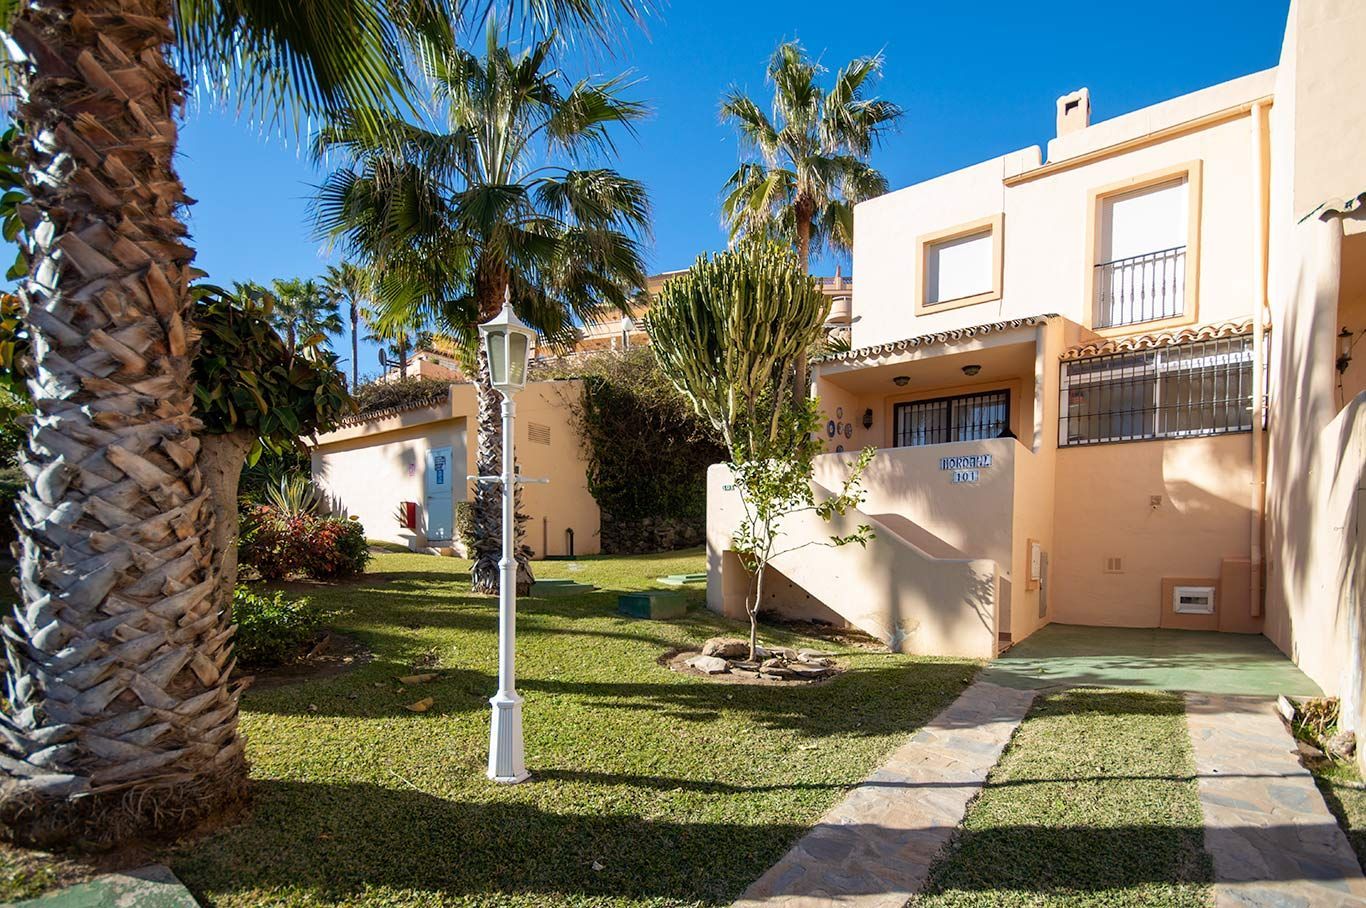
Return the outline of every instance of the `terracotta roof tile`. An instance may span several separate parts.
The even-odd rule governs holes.
[[[814,358],[812,362],[819,363],[845,362],[904,352],[910,349],[1024,327],[1038,326],[1061,316],[1050,313],[967,327],[907,338],[883,344],[864,347],[837,354],[829,354]]]
[[[1096,341],[1071,347],[1061,354],[1061,359],[1070,360],[1116,353],[1140,351],[1186,343],[1241,336],[1252,333],[1253,325],[1251,318],[1235,321],[1187,327],[1175,330],[1155,332]]]

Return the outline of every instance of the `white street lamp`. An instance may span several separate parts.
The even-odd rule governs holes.
[[[529,355],[536,333],[518,319],[511,305],[508,292],[502,312],[479,327],[490,370],[492,386],[502,394],[502,498],[502,555],[500,560],[499,609],[499,662],[498,691],[490,701],[492,708],[488,777],[496,783],[514,784],[526,779],[522,725],[522,700],[515,686],[516,583],[517,566],[515,556],[515,488],[517,481],[514,465],[514,395],[526,385]],[[496,477],[478,477],[485,482]]]
[[[629,333],[635,329],[635,323],[630,315],[624,315],[621,321],[622,341],[623,349],[629,349],[630,345]]]

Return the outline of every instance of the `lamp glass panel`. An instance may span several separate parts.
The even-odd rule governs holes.
[[[529,339],[527,335],[519,333],[510,333],[509,338],[509,378],[508,383],[511,387],[520,388],[525,385],[528,360],[528,349]]]
[[[507,335],[505,331],[491,331],[486,334],[488,359],[492,385],[496,387],[506,384],[508,371],[507,366],[508,361],[507,352]]]

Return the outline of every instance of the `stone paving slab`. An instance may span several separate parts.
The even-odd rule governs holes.
[[[1205,846],[1214,863],[1216,908],[1310,908],[1366,905],[1366,882],[1352,847],[1325,804],[1309,772],[1298,763],[1293,738],[1274,708],[1274,699],[1188,693],[1186,705],[1205,826]]]
[[[1033,690],[1017,690],[978,680],[952,704],[900,747],[884,764],[836,805],[776,864],[748,889],[734,908],[818,908],[835,904],[845,908],[899,908],[923,886],[930,865],[962,820],[969,802],[976,796],[1034,698]]]
[[[37,898],[16,903],[10,908],[199,908],[198,903],[168,868],[162,865],[149,865],[139,869],[99,876],[90,881],[46,894]]]

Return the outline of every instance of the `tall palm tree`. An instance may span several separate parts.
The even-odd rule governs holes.
[[[811,254],[828,247],[847,252],[852,246],[854,204],[887,192],[887,179],[867,162],[875,142],[903,116],[900,106],[888,100],[868,96],[884,65],[882,54],[854,59],[836,73],[833,85],[825,92],[818,83],[825,71],[795,40],[781,44],[771,56],[765,77],[774,90],[769,115],[757,102],[733,87],[721,101],[721,119],[736,126],[748,158],[740,163],[723,188],[723,216],[733,240],[749,235],[781,239],[792,243],[808,272]],[[798,358],[797,395],[807,396],[805,357]]]
[[[463,6],[456,0],[312,0],[264,4],[235,0],[8,0],[0,5],[0,25],[16,58],[17,116],[25,133],[26,242],[32,277],[20,286],[23,314],[34,340],[30,386],[36,407],[24,456],[28,484],[19,502],[21,604],[5,624],[5,703],[0,718],[0,834],[23,843],[106,845],[137,835],[185,829],[219,813],[243,796],[246,764],[237,722],[239,683],[232,683],[231,619],[212,602],[221,559],[210,541],[215,517],[201,473],[190,366],[197,342],[190,320],[192,258],[182,211],[190,202],[173,167],[187,78],[268,119],[291,114],[297,124],[340,108],[385,109],[404,93],[407,38],[451,32]],[[546,22],[596,25],[618,8],[613,0],[505,2]]]
[[[612,151],[612,128],[628,129],[646,113],[644,106],[623,97],[624,79],[571,81],[550,62],[552,40],[539,41],[517,54],[500,44],[490,25],[482,57],[463,50],[423,55],[422,63],[445,122],[434,125],[391,118],[380,135],[344,124],[325,130],[317,150],[344,154],[350,163],[329,176],[320,191],[316,209],[320,228],[380,273],[378,298],[387,317],[405,325],[426,326],[473,344],[477,324],[497,314],[508,294],[523,318],[551,339],[563,338],[574,324],[610,311],[627,312],[634,294],[644,285],[645,270],[638,239],[649,230],[649,205],[644,186],[608,168],[581,166]],[[497,592],[501,524],[498,488],[482,482],[475,492],[476,554],[471,583],[477,591]],[[502,433],[499,406],[481,350],[478,354],[478,409],[477,468],[482,476],[498,473]],[[519,587],[532,580],[525,546],[520,549]]]
[[[324,336],[341,333],[343,326],[337,299],[324,285],[313,279],[273,279],[271,286],[275,302],[272,312],[272,325],[284,334],[287,349],[292,357],[298,348],[299,340],[320,334]]]
[[[337,302],[346,306],[351,344],[351,390],[355,392],[359,382],[359,372],[358,368],[360,315],[363,304],[370,299],[372,279],[369,271],[349,262],[328,266],[323,279],[324,285]]]
[[[365,339],[380,346],[379,363],[386,371],[397,366],[400,380],[406,380],[408,376],[409,354],[413,346],[410,332],[406,326],[385,318],[381,312],[371,308],[363,308],[360,312],[360,319],[367,329]]]

